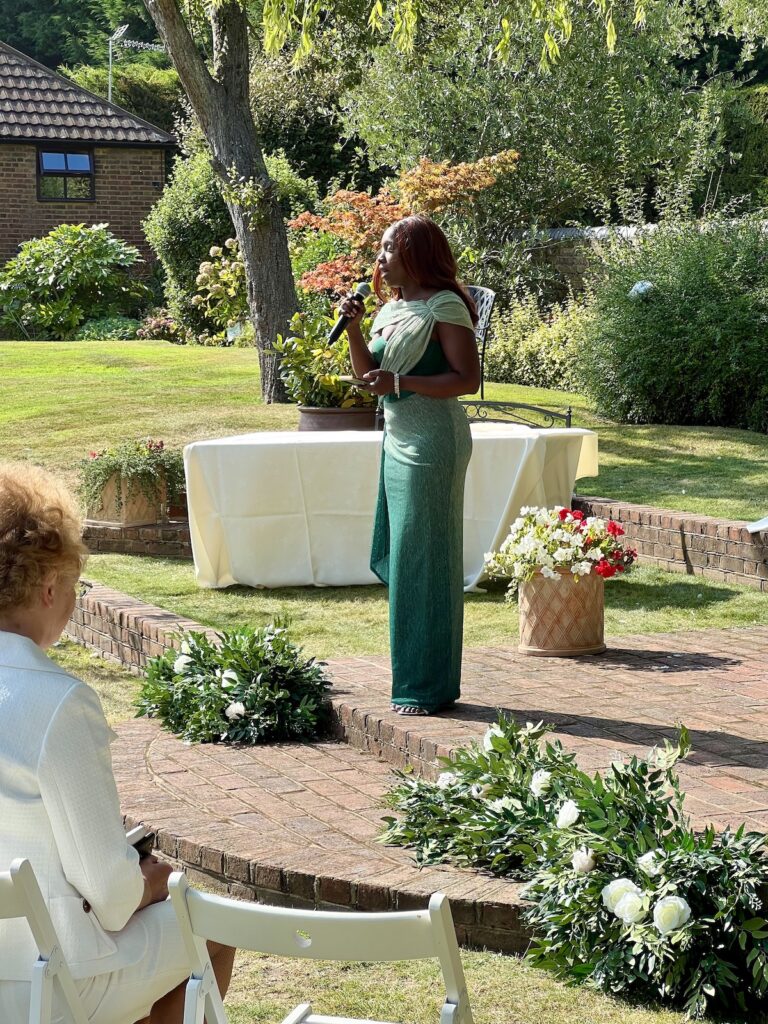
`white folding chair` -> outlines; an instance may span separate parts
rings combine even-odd
[[[9,871],[0,873],[0,919],[26,918],[39,951],[39,957],[33,968],[29,1020],[29,1024],[50,1024],[54,983],[58,985],[64,1001],[64,1006],[72,1024],[88,1024],[88,1018],[61,949],[54,927],[30,862],[25,859],[15,859]]]
[[[241,902],[192,889],[183,873],[174,873],[169,880],[170,894],[194,968],[186,992],[184,1024],[214,1024],[229,1024],[206,947],[206,940],[273,955],[336,961],[378,962],[428,958],[439,958],[447,995],[440,1014],[439,1024],[472,1024],[472,1015],[448,899],[438,892],[431,897],[428,910],[382,913],[356,913],[296,910]],[[314,1014],[310,1003],[299,1004],[281,1024],[385,1024],[378,1022]]]

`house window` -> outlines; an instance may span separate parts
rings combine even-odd
[[[93,155],[89,151],[71,151],[48,149],[40,149],[38,155],[38,199],[45,201],[89,201],[95,199],[94,186]]]

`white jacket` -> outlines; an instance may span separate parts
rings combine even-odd
[[[114,736],[105,719],[97,696],[91,689],[54,664],[32,640],[0,630],[0,871],[5,871],[17,856],[30,859],[74,977],[83,978],[135,964],[145,952],[120,941],[119,933],[138,906],[144,889],[137,853],[125,840],[109,747]],[[37,950],[25,920],[0,921],[0,980],[29,980]]]

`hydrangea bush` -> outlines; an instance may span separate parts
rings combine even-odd
[[[182,632],[180,651],[173,650],[150,660],[137,702],[138,716],[158,717],[170,730],[190,741],[259,743],[312,738],[324,730],[327,723],[329,685],[322,665],[313,658],[305,659],[300,648],[291,642],[285,624],[278,620],[261,629],[242,627],[216,634],[216,641],[199,632]]]
[[[512,596],[520,583],[529,581],[539,570],[544,577],[557,579],[560,571],[568,570],[576,579],[594,572],[606,579],[627,571],[635,561],[637,553],[634,549],[622,547],[620,539],[624,534],[623,528],[614,521],[585,515],[580,511],[557,506],[553,509],[524,507],[498,551],[486,554],[485,569],[490,577],[509,580],[508,597]]]
[[[669,1002],[697,1018],[715,1008],[750,1013],[764,1007],[768,993],[768,859],[765,835],[740,829],[695,833],[689,826],[675,765],[691,750],[687,731],[682,727],[677,742],[624,762],[614,762],[605,772],[587,776],[558,744],[547,741],[543,724],[521,727],[502,717],[486,733],[481,743],[459,751],[435,783],[401,774],[388,799],[399,815],[387,818],[384,842],[413,847],[419,863],[455,862],[526,880],[527,917],[535,935],[528,958],[563,979],[639,998]]]

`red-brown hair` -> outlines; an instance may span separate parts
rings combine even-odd
[[[441,228],[429,218],[417,213],[394,223],[394,241],[405,270],[420,287],[439,290],[450,290],[460,297],[467,307],[473,324],[479,322],[475,303],[464,288],[457,280],[457,265],[449,244]],[[372,281],[375,293],[383,301],[387,301],[380,266],[376,263]],[[401,297],[399,288],[392,288],[391,292],[397,300]]]

